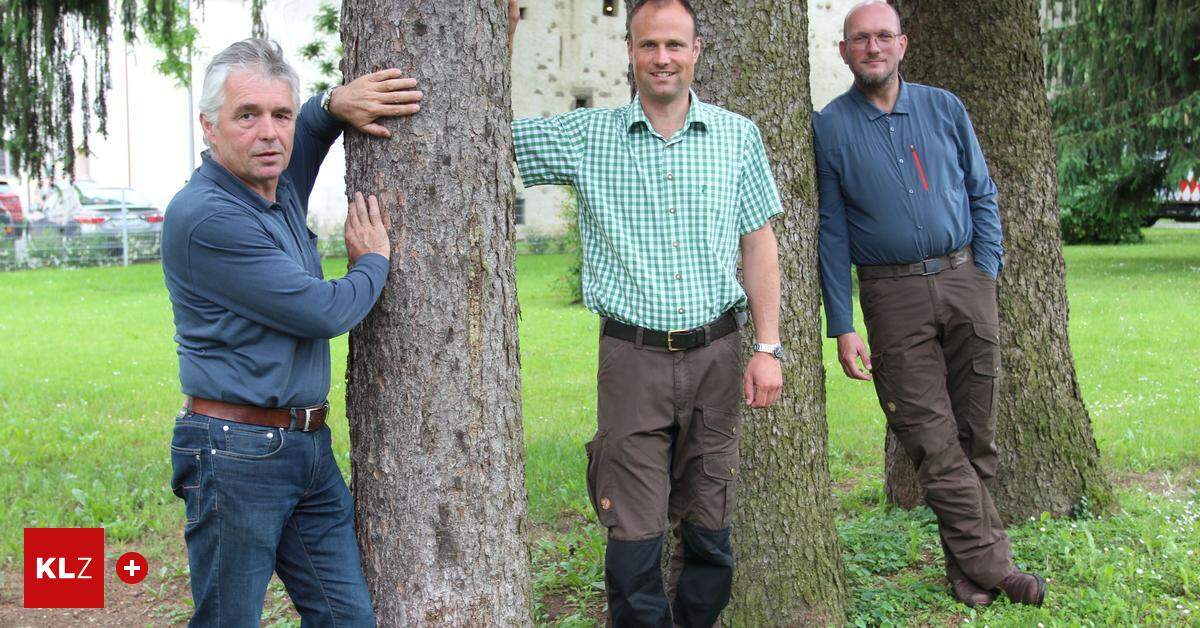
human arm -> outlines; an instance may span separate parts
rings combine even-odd
[[[769,222],[760,228],[741,237],[741,249],[744,284],[754,325],[756,342],[767,344],[780,343],[779,326],[780,300],[780,274],[776,236]],[[747,365],[744,375],[744,397],[751,407],[761,408],[773,405],[781,397],[783,380],[780,362],[774,355],[762,352],[755,352]]]
[[[574,183],[576,173],[583,160],[587,127],[596,110],[582,108],[547,118],[525,118],[512,121],[512,131],[514,155],[523,184],[527,187],[538,185],[569,185]]]
[[[972,227],[972,238],[971,243],[975,264],[992,278],[996,278],[1003,265],[1003,255],[1002,232],[997,200],[997,189],[989,174],[986,162],[969,117],[963,104],[956,100],[958,107],[956,127],[960,149],[959,159],[964,175],[964,183],[969,201]]]
[[[357,257],[353,268],[341,279],[325,281],[315,276],[281,249],[261,222],[246,210],[231,208],[215,210],[192,228],[188,237],[186,266],[189,284],[197,295],[237,315],[284,333],[303,338],[331,338],[346,332],[365,317],[379,296],[388,273],[388,246],[382,219],[376,205],[374,217],[367,210],[351,208],[357,224],[347,229],[354,234]]]
[[[826,316],[827,336],[837,338],[839,364],[849,378],[869,381],[871,364],[869,352],[853,327],[853,314],[851,294],[851,264],[845,202],[841,189],[840,177],[822,147],[818,133],[814,125],[814,146],[817,173],[819,226],[818,237],[818,256],[821,286]],[[865,368],[860,368],[859,359]]]
[[[511,60],[513,49],[513,43],[515,34],[520,17],[518,0],[508,0],[508,33],[509,55]]]

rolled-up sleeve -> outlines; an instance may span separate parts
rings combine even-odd
[[[515,120],[512,125],[515,158],[523,184],[527,187],[542,185],[568,185],[573,183],[584,154],[587,126],[594,110],[581,108],[573,111],[547,118],[527,118]]]
[[[1001,224],[997,199],[997,189],[989,174],[988,168],[968,114],[961,101],[955,100],[958,106],[956,130],[961,148],[960,162],[964,175],[964,183],[969,200],[972,229],[971,243],[976,265],[995,279],[1003,265],[1003,250]]]
[[[818,258],[828,337],[835,337],[854,331],[851,291],[851,262],[845,202],[841,189],[841,181],[821,143],[819,135],[814,125],[814,145],[819,201]]]
[[[743,147],[742,164],[738,194],[738,230],[740,235],[745,235],[762,227],[770,217],[783,213],[782,205],[770,167],[759,129],[751,124]]]
[[[235,210],[215,212],[198,223],[189,235],[187,265],[190,284],[197,293],[236,314],[286,334],[304,338],[328,339],[346,332],[365,317],[379,296],[388,274],[388,260],[381,255],[372,253],[361,256],[351,270],[341,279],[326,281],[315,276],[280,249],[263,226],[253,218]]]

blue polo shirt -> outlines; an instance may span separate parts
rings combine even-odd
[[[326,400],[330,384],[330,338],[346,332],[365,317],[380,294],[388,273],[388,260],[380,254],[364,254],[343,278],[325,282],[316,245],[317,236],[306,227],[307,201],[322,161],[343,126],[321,108],[317,97],[304,104],[296,120],[293,150],[287,170],[280,177],[274,203],[253,191],[205,152],[202,164],[166,208],[162,240],[163,270],[174,312],[181,390],[186,395],[262,407],[296,407],[316,405]]]
[[[897,102],[890,114],[880,110],[854,85],[814,116],[813,125],[819,196],[819,262],[829,338],[853,331],[850,265],[904,264],[944,255],[971,244],[978,268],[995,278],[1004,262],[997,193],[963,102],[946,90],[903,81]]]

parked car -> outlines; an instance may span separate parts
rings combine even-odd
[[[1180,179],[1174,189],[1166,188],[1160,190],[1158,196],[1158,203],[1153,211],[1143,218],[1142,225],[1146,227],[1152,226],[1159,218],[1169,218],[1179,222],[1200,222],[1200,181],[1196,180],[1194,171],[1189,171],[1186,178]]]
[[[37,222],[43,229],[57,229],[64,235],[106,234],[119,237],[126,233],[135,236],[161,233],[163,213],[135,189],[105,186],[89,181],[77,181],[73,183],[64,182],[56,184],[44,192],[42,205]]]
[[[4,180],[0,180],[0,236],[7,238],[18,238],[23,235],[26,227],[24,211],[19,198],[9,183]]]

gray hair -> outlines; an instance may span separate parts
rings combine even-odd
[[[294,106],[298,109],[300,105],[300,82],[297,73],[285,59],[280,45],[273,40],[261,38],[250,38],[235,43],[218,53],[207,66],[198,104],[199,112],[214,125],[219,121],[218,111],[225,101],[225,83],[231,71],[251,69],[259,72],[266,78],[283,80],[290,86],[293,96]]]

